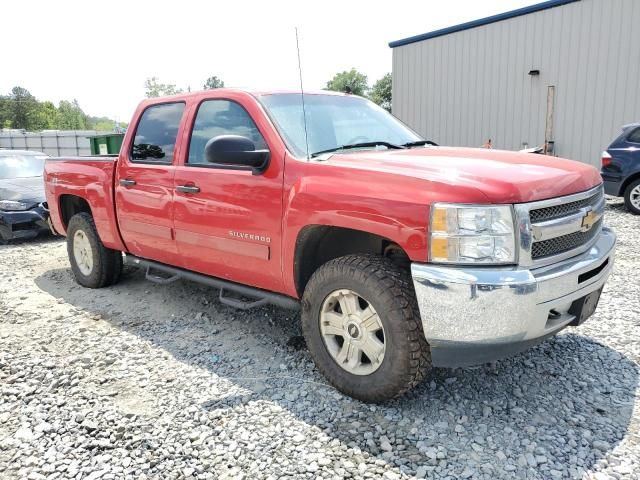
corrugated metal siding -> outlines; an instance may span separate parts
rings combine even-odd
[[[578,2],[394,48],[393,53],[393,113],[427,138],[443,145],[479,146],[491,137],[495,148],[518,150],[526,143],[532,147],[544,143],[548,85],[555,86],[554,134],[556,154],[599,166],[600,152],[619,134],[621,125],[640,120],[640,0],[583,0]],[[527,75],[530,69],[540,69],[540,76]]]

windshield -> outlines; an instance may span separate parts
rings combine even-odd
[[[309,94],[304,96],[309,147],[307,151],[311,154],[348,145],[372,142],[382,142],[390,144],[400,145],[421,140],[419,136],[386,111],[372,102],[358,96],[345,96]],[[306,157],[305,134],[300,93],[262,95],[260,99],[292,153],[300,157]]]
[[[42,176],[43,172],[46,155],[11,154],[9,155],[0,155],[0,179],[9,179],[31,177],[37,177]]]

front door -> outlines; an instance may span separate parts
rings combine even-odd
[[[280,260],[283,168],[280,153],[269,147],[248,111],[238,102],[225,99],[204,100],[198,107],[188,148],[183,165],[175,168],[174,221],[176,240],[184,268],[242,283],[277,291],[282,289],[282,277]],[[204,154],[204,148],[208,140],[221,135],[239,135],[251,139],[258,149],[271,149],[270,165],[262,174],[255,175],[250,171],[233,170],[207,164]]]
[[[135,255],[169,264],[177,264],[177,248],[173,232],[173,200],[175,167],[174,163],[174,152],[185,104],[181,102],[153,105],[146,108],[139,119],[131,149],[127,155],[121,155],[115,180],[115,195],[119,229],[128,251]]]

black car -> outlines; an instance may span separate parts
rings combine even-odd
[[[44,163],[47,155],[40,152],[16,150],[0,150],[0,243],[5,243],[13,239],[24,238],[32,238],[43,232],[49,231],[48,220],[48,211],[45,198],[43,178]]]
[[[602,155],[602,165],[601,172],[604,182],[605,192],[610,195],[624,198],[626,208],[633,214],[640,215],[640,122],[623,126],[622,134],[612,142],[606,151]]]

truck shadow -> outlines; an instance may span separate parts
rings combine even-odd
[[[14,247],[17,248],[28,246],[34,246],[41,245],[45,246],[50,244],[59,243],[64,241],[64,237],[56,236],[46,232],[40,234],[35,237],[29,238],[23,238],[13,239],[9,241],[4,243],[0,241],[0,249],[9,249]]]
[[[549,478],[549,465],[575,465],[586,471],[622,440],[631,421],[638,378],[638,366],[622,354],[589,338],[571,333],[563,334],[515,358],[475,368],[452,370],[434,369],[432,376],[410,394],[398,400],[374,406],[358,402],[333,390],[316,370],[306,350],[300,347],[297,314],[269,307],[240,313],[215,301],[216,290],[184,281],[162,286],[145,283],[143,272],[127,268],[119,285],[100,291],[101,303],[96,302],[93,293],[74,284],[68,269],[50,270],[35,280],[40,289],[91,315],[99,315],[117,329],[136,336],[165,351],[184,364],[204,369],[214,383],[220,384],[219,393],[202,402],[193,401],[201,410],[225,417],[248,402],[263,401],[274,403],[298,420],[324,431],[327,435],[352,448],[356,448],[411,474],[418,466],[441,467],[449,463],[474,464],[495,477],[516,477],[516,471],[506,471],[503,454],[516,460],[517,470],[534,469],[521,475]],[[394,452],[382,450],[379,435],[388,436]],[[131,299],[125,308],[122,300]]]

